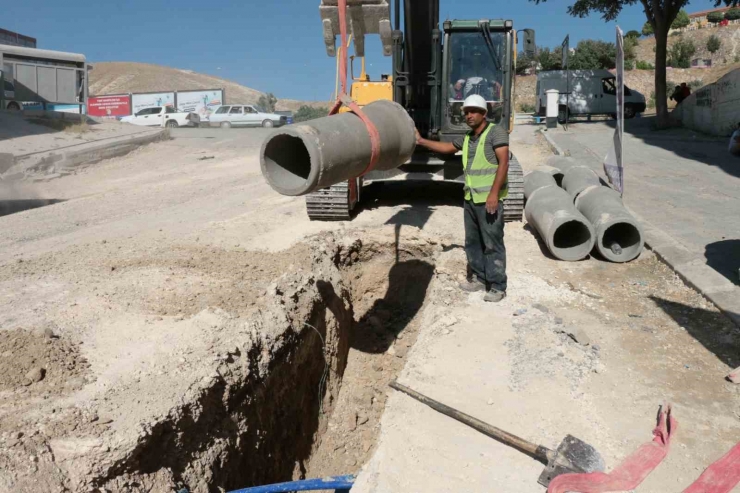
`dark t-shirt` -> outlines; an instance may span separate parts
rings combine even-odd
[[[484,147],[487,160],[492,164],[497,165],[498,161],[495,152],[496,148],[509,145],[509,135],[503,125],[495,125],[493,129],[489,131]],[[480,136],[474,136],[472,129],[468,134],[470,138],[468,153],[468,160],[470,164],[474,158]],[[464,135],[453,141],[453,145],[459,150],[462,150],[464,143]]]

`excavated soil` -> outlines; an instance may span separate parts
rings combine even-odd
[[[1,319],[4,326],[28,324],[31,328],[0,331],[0,396],[0,491],[70,491],[153,492],[185,488],[194,493],[226,490],[293,479],[357,472],[368,457],[377,438],[388,383],[399,374],[418,331],[420,314],[435,270],[431,260],[436,243],[415,237],[401,246],[389,235],[358,232],[349,237],[319,236],[278,254],[203,246],[163,245],[144,249],[123,241],[97,242],[64,254],[53,253],[0,265],[0,283],[17,287],[8,306],[23,301],[45,307],[43,317],[16,318],[10,311]],[[36,300],[53,288],[57,293],[55,302]],[[144,325],[132,325],[132,314],[144,317]],[[89,282],[78,283],[82,270]]]

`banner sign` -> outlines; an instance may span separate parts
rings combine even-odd
[[[208,120],[211,113],[216,107],[223,104],[223,90],[192,91],[177,91],[177,108],[179,111],[196,113],[200,116],[201,120]]]
[[[616,64],[616,127],[613,139],[613,144],[605,158],[603,165],[604,171],[610,184],[623,196],[623,138],[624,116],[624,57],[623,34],[620,28],[617,25],[616,32],[616,39],[617,55]]]
[[[113,96],[108,96],[90,97],[88,100],[88,115],[98,117],[107,117],[111,118],[127,116],[131,114],[131,99],[129,95],[117,95]]]
[[[165,93],[137,94],[132,94],[132,114],[135,114],[139,111],[146,108],[161,106],[169,106],[174,107],[175,101],[175,92],[167,92]]]

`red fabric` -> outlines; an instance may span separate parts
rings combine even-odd
[[[642,482],[662,461],[669,451],[670,439],[677,427],[677,422],[671,415],[671,409],[669,404],[659,411],[657,427],[653,430],[654,440],[644,444],[628,457],[609,474],[600,472],[579,474],[563,474],[553,479],[548,488],[547,493],[564,493],[568,492],[591,493],[600,493],[632,490]]]
[[[730,373],[727,377],[728,380],[734,383],[740,383],[740,367],[738,367]],[[740,134],[737,135],[740,137]]]
[[[707,468],[697,480],[682,493],[726,493],[732,490],[740,481],[740,443],[737,443],[727,454]]]

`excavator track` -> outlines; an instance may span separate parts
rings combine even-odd
[[[306,195],[306,206],[309,219],[326,221],[335,220],[347,220],[351,219],[351,212],[354,205],[350,200],[349,182],[343,182],[332,186]]]

